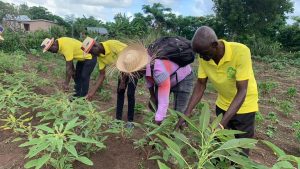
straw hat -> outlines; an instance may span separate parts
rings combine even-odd
[[[122,72],[127,73],[132,73],[138,71],[142,69],[149,63],[149,59],[147,49],[141,44],[129,44],[119,55],[116,64],[117,69]]]
[[[48,39],[50,38],[46,38],[42,43],[41,46],[43,49],[43,53],[49,50],[49,49],[52,45],[54,42],[54,38]]]
[[[96,42],[93,38],[87,37],[83,42],[81,48],[83,50],[84,54],[84,56],[88,54],[89,54],[89,52],[93,46]]]

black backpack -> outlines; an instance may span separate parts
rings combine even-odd
[[[150,56],[161,59],[165,59],[170,60],[179,65],[179,67],[183,67],[193,62],[195,58],[195,55],[191,47],[191,42],[188,40],[182,37],[178,36],[174,37],[163,37],[158,39],[148,46],[148,51],[150,55]]]

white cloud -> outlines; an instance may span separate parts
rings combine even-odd
[[[212,14],[214,13],[212,9],[214,4],[213,4],[212,0],[194,0],[195,5],[193,5],[192,10],[192,15],[200,16]]]
[[[169,7],[176,3],[177,2],[181,1],[179,0],[148,0],[149,3],[160,3]]]

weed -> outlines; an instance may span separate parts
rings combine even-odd
[[[43,64],[45,63],[38,63],[36,66],[37,71],[40,72],[47,73],[48,71],[48,67]]]
[[[269,112],[266,118],[272,122],[274,123],[278,123],[279,119],[278,121],[278,117],[276,113],[274,112]]]
[[[257,113],[256,111],[255,120],[257,122],[263,122],[264,121],[264,117],[262,113],[259,111]]]
[[[279,104],[279,108],[281,112],[282,111],[287,117],[293,110],[294,112],[294,107],[293,103],[287,100],[283,101]]]
[[[106,102],[111,100],[112,98],[112,94],[110,90],[107,90],[102,88],[100,94],[100,101],[102,101]]]
[[[277,129],[275,126],[269,125],[267,127],[266,135],[271,138],[273,138],[275,133]]]
[[[278,87],[278,84],[274,82],[260,82],[262,83],[258,83],[258,86],[260,93],[267,94],[268,94],[276,88]]]
[[[297,91],[295,87],[290,87],[288,88],[286,93],[288,97],[292,98],[296,96],[297,95]]]
[[[297,121],[293,123],[292,125],[293,131],[294,129],[294,134],[297,140],[300,141],[300,121]]]
[[[273,96],[274,97],[270,97],[272,98],[268,101],[273,104],[277,104],[278,102],[277,98]]]

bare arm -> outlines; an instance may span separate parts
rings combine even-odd
[[[97,79],[96,83],[91,89],[88,93],[86,97],[87,97],[88,100],[92,99],[92,98],[95,94],[100,86],[102,85],[106,75],[105,74],[105,69],[102,70],[101,69]]]
[[[186,109],[184,114],[187,116],[191,116],[192,115],[192,111],[197,104],[201,99],[203,95],[206,88],[207,80],[207,78],[199,78],[196,83],[194,88],[192,96],[191,96],[188,104],[187,109]],[[180,118],[176,126],[176,128],[180,128],[184,122],[184,119],[182,118]]]
[[[66,76],[64,84],[64,87],[68,87],[69,84],[72,77],[74,78],[75,71],[74,71],[75,69],[73,63],[73,61],[66,61]]]
[[[190,98],[187,108],[184,114],[188,116],[191,116],[192,115],[192,111],[194,108],[198,103],[201,99],[203,95],[206,88],[207,80],[207,78],[202,78],[198,79],[196,83],[191,97]]]
[[[248,80],[243,80],[245,81],[238,81],[236,82],[237,92],[234,98],[227,111],[224,115],[223,119],[222,119],[221,123],[223,126],[227,126],[227,125],[230,120],[238,111],[244,102],[244,101],[246,97],[248,84]]]

